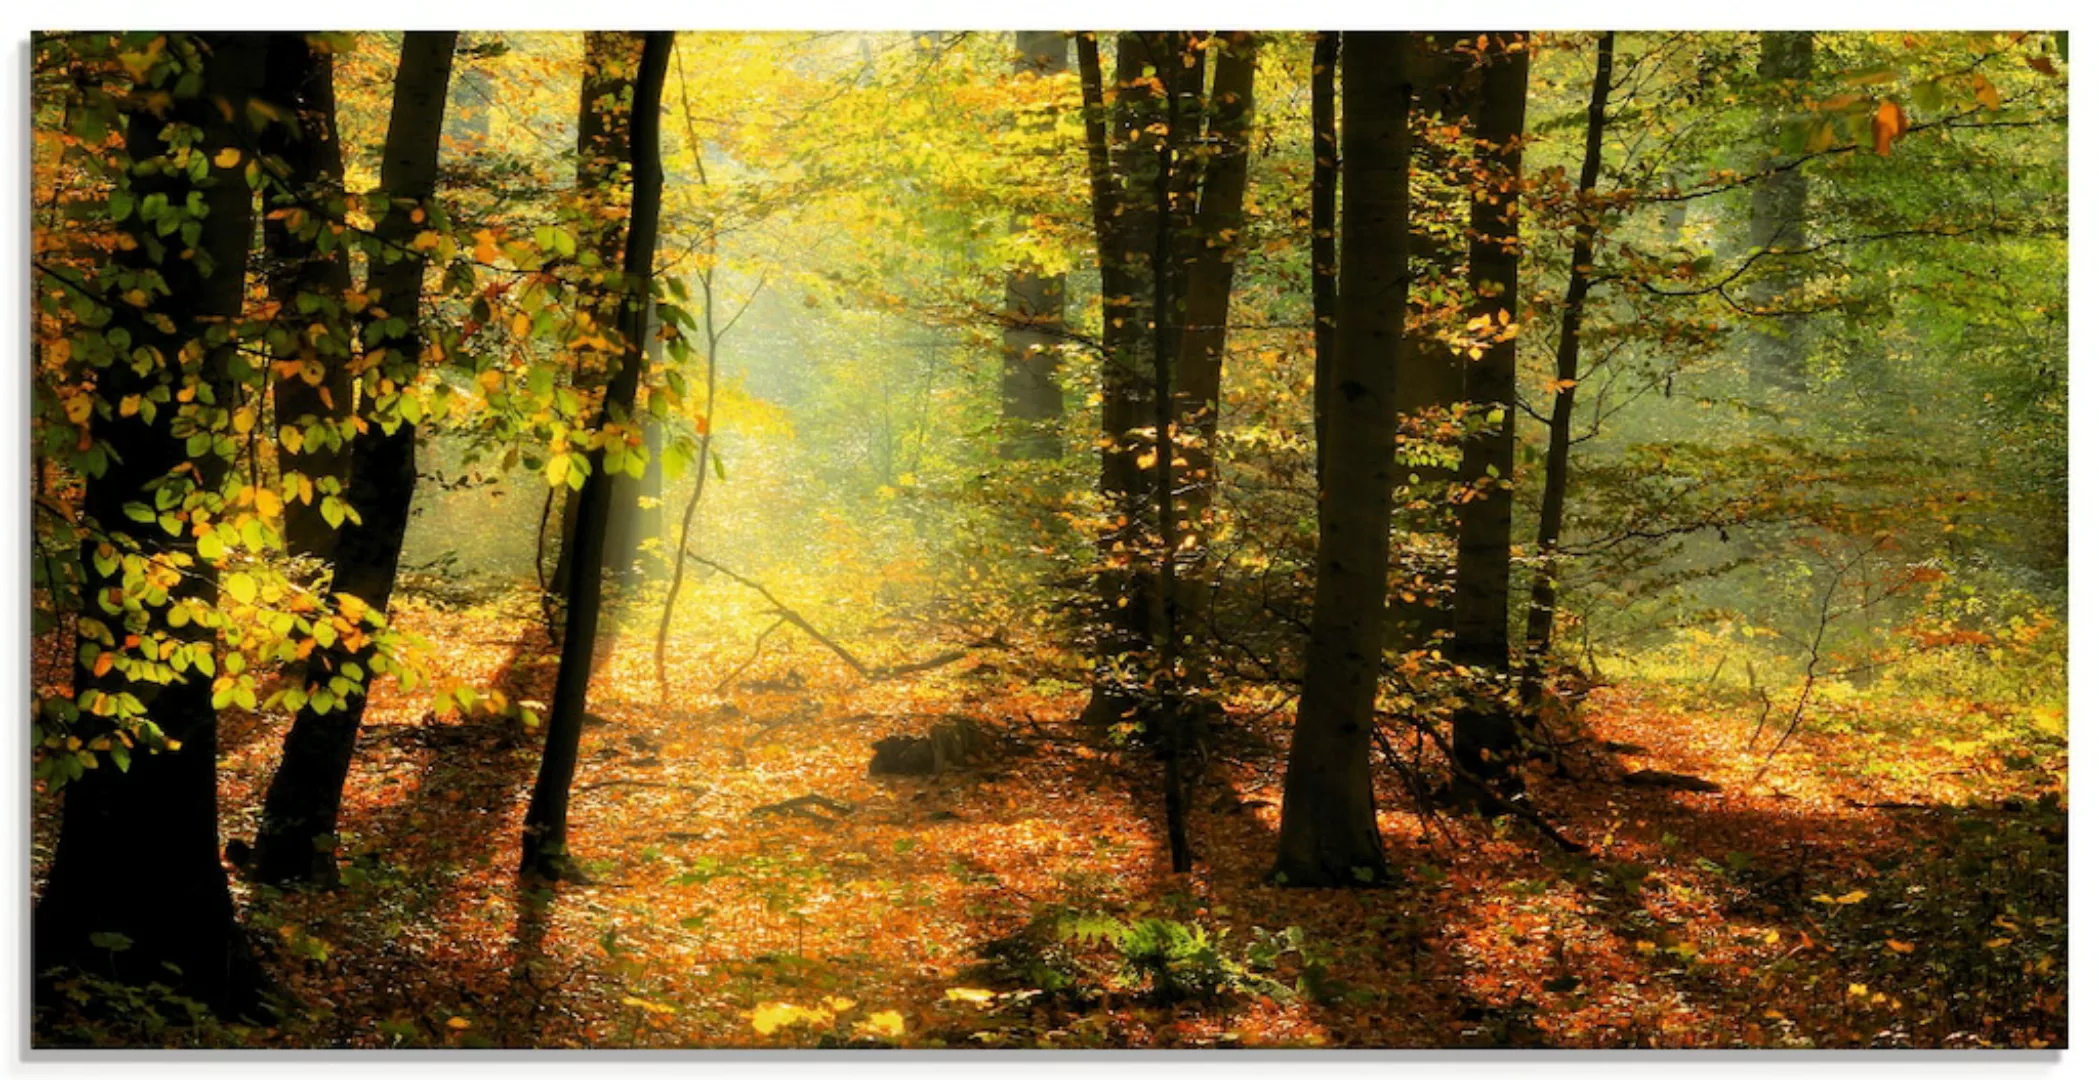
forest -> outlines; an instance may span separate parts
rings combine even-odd
[[[27,664],[30,1042],[38,1049],[2064,1048],[2068,1043],[2069,36],[2066,32],[420,31],[38,31],[29,43]]]

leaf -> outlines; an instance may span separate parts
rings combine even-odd
[[[1898,953],[1907,954],[1914,952],[1916,948],[1915,944],[1890,938],[1886,940],[1885,944],[1887,948]]]
[[[904,1034],[905,1026],[902,1014],[895,1010],[885,1010],[870,1015],[856,1027],[864,1033],[880,1038],[898,1038]]]
[[[1883,100],[1877,109],[1873,121],[1873,132],[1875,151],[1879,156],[1887,156],[1890,152],[1894,141],[1907,131],[1908,123],[1906,115],[1898,104],[1891,100]]]
[[[224,581],[224,587],[234,600],[243,604],[253,603],[257,593],[257,585],[253,578],[245,573],[235,572],[227,575]]]
[[[229,169],[238,165],[242,158],[240,150],[236,147],[229,146],[220,150],[212,160],[215,166],[222,169]]]

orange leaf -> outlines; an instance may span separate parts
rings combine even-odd
[[[1902,135],[1908,129],[1908,121],[1901,107],[1893,101],[1883,101],[1878,108],[1873,119],[1873,133],[1876,155],[1885,156],[1889,154],[1894,140]]]

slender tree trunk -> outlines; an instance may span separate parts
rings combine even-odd
[[[1336,209],[1338,150],[1335,126],[1335,73],[1339,58],[1340,32],[1322,30],[1315,41],[1310,87],[1313,160],[1310,184],[1310,248],[1314,375],[1314,476],[1323,485],[1325,472],[1323,448],[1328,444],[1327,431],[1332,408],[1329,398],[1336,318],[1335,282],[1339,264],[1336,255]]]
[[[440,137],[457,32],[404,33],[381,171],[381,189],[388,208],[374,228],[382,252],[372,260],[367,282],[373,301],[366,311],[366,359],[379,361],[367,374],[358,410],[366,429],[352,441],[348,498],[359,519],[345,523],[335,546],[333,588],[376,616],[385,616],[395,584],[416,483],[416,425],[399,416],[400,394],[411,391],[419,373],[423,342],[420,314],[427,260],[411,243],[424,226],[413,219],[413,211],[434,206]],[[351,666],[364,673],[331,709],[302,706],[287,735],[282,760],[266,793],[253,863],[256,879],[278,885],[334,883],[336,873],[335,838],[344,788],[371,682],[380,675],[378,647],[368,640],[352,649],[346,637],[310,653],[304,674],[309,691],[325,686]],[[383,320],[404,319],[402,333],[387,336]],[[379,392],[383,381],[400,389],[392,394]]]
[[[1152,205],[1157,212],[1152,228],[1152,504],[1159,517],[1159,636],[1156,671],[1151,676],[1161,689],[1163,732],[1167,765],[1167,840],[1174,872],[1185,874],[1194,867],[1194,849],[1188,842],[1188,783],[1182,774],[1192,713],[1183,699],[1180,672],[1180,589],[1174,582],[1180,548],[1180,518],[1173,491],[1173,370],[1181,349],[1184,282],[1174,250],[1175,226],[1187,214],[1175,205],[1174,187],[1189,109],[1181,106],[1191,77],[1196,91],[1201,93],[1201,66],[1191,72],[1179,61],[1186,35],[1173,31],[1147,36],[1152,52],[1152,64],[1167,95],[1166,129],[1153,140]]]
[[[77,661],[72,680],[81,715],[68,733],[85,741],[121,737],[139,742],[124,769],[107,760],[64,787],[57,849],[33,918],[33,970],[71,968],[132,983],[162,982],[228,1016],[255,1008],[264,979],[236,916],[219,850],[215,712],[210,680],[194,669],[174,682],[132,681],[129,662],[98,671],[93,663]],[[135,243],[110,257],[119,272],[156,275],[166,288],[147,309],[114,304],[108,326],[163,359],[142,373],[128,363],[111,364],[100,375],[96,394],[113,406],[123,396],[156,390],[223,402],[232,400],[234,344],[209,335],[240,317],[254,218],[253,198],[239,165],[219,167],[219,152],[251,135],[230,122],[260,89],[268,42],[261,34],[213,33],[175,38],[178,51],[193,42],[200,54],[202,88],[156,115],[142,93],[126,100],[125,147],[133,166],[126,182],[136,204],[158,195],[173,209],[197,195],[206,211],[193,241],[157,234],[156,223],[135,212],[119,224]],[[171,537],[156,521],[135,522],[123,511],[127,503],[155,504],[155,488],[181,493],[218,493],[230,463],[216,453],[189,456],[175,423],[193,412],[172,398],[152,416],[115,410],[95,422],[95,434],[111,453],[106,471],[86,477],[82,508],[113,549],[190,565],[159,606],[141,599],[138,580],[125,597],[125,570],[96,562],[104,541],[93,537],[82,542],[83,596],[93,598],[78,621],[83,645],[98,626],[114,635],[113,652],[140,661],[135,649],[119,649],[127,632],[171,644],[210,643],[213,631],[191,622],[178,627],[167,618],[177,600],[215,607],[219,577],[186,529]],[[121,730],[103,706],[118,694],[134,695],[167,741],[156,749],[145,733]],[[179,125],[202,134],[195,146],[212,165],[202,184],[168,162],[168,142]],[[202,351],[195,367],[176,362],[188,348]]]
[[[1596,70],[1588,107],[1584,154],[1578,179],[1576,197],[1579,210],[1555,358],[1555,390],[1548,428],[1548,440],[1537,542],[1538,569],[1533,577],[1525,640],[1526,681],[1535,686],[1552,643],[1561,540],[1568,482],[1573,413],[1580,369],[1582,319],[1593,273],[1594,246],[1603,215],[1593,200],[1600,171],[1614,56],[1615,34],[1605,32],[1598,40]]]
[[[627,32],[586,32],[579,94],[576,179],[578,246],[598,253],[598,274],[583,283],[579,314],[601,327],[613,329],[620,316],[621,260],[627,219],[618,200],[622,172],[630,158],[631,94],[639,43]],[[558,555],[549,582],[555,626],[563,626],[562,607],[575,591],[575,551],[581,492],[570,487],[563,491]],[[605,387],[611,373],[603,350],[581,350],[571,379],[586,400]],[[632,507],[629,499],[613,503],[618,508]],[[626,509],[615,509],[615,516],[624,516]]]
[[[590,471],[579,494],[572,590],[567,608],[559,669],[549,715],[544,755],[525,820],[521,873],[529,878],[552,880],[575,876],[567,851],[568,803],[576,765],[602,600],[605,527],[612,509],[612,486],[603,471],[603,451],[591,452]],[[662,174],[659,137],[662,91],[674,36],[670,31],[646,33],[633,87],[631,146],[632,202],[620,266],[624,271],[620,361],[607,390],[596,426],[632,421],[631,414],[641,375],[661,204]]]
[[[1486,175],[1471,201],[1469,268],[1473,333],[1491,337],[1465,372],[1468,422],[1483,425],[1465,440],[1460,471],[1457,557],[1451,657],[1459,665],[1506,674],[1510,659],[1509,587],[1513,508],[1512,485],[1519,296],[1521,156],[1530,55],[1526,34],[1496,35],[1484,56],[1476,131]],[[1482,700],[1457,713],[1453,726],[1453,750],[1463,764],[1477,775],[1494,777],[1505,773],[1517,748],[1515,718],[1503,702]]]
[[[1004,437],[999,450],[1002,457],[1010,459],[1042,459],[1056,456],[1062,443],[1059,427],[1063,414],[1063,392],[1057,379],[1059,338],[1064,325],[1065,283],[1063,274],[1046,274],[1025,260],[1010,272],[1006,288],[1001,394]],[[1068,47],[1063,32],[1015,31],[1015,73],[1053,76],[1068,71]]]
[[[1133,671],[1149,652],[1153,630],[1154,587],[1142,559],[1146,485],[1138,462],[1143,449],[1137,432],[1150,421],[1152,344],[1149,321],[1155,309],[1150,254],[1159,216],[1152,189],[1157,156],[1133,137],[1165,114],[1164,104],[1143,75],[1148,52],[1141,35],[1126,33],[1118,38],[1112,140],[1105,121],[1097,41],[1081,37],[1079,52],[1088,111],[1089,162],[1102,284],[1103,340],[1100,492],[1108,522],[1097,543],[1102,566],[1097,578],[1103,611],[1092,697],[1084,715],[1089,722],[1110,723],[1132,717],[1139,693]]]
[[[1807,178],[1804,170],[1792,169],[1763,176],[1752,189],[1749,242],[1752,249],[1796,250],[1804,246],[1807,209]],[[1778,313],[1751,327],[1749,357],[1753,384],[1765,392],[1798,392],[1806,388],[1806,316]],[[1806,80],[1812,73],[1813,33],[1804,31],[1765,31],[1760,36],[1759,77],[1769,82]],[[1745,305],[1752,310],[1782,309],[1798,305],[1799,276],[1791,259],[1778,259],[1779,271],[1759,276],[1745,291]]]
[[[1393,436],[1399,417],[1401,354],[1407,310],[1411,87],[1405,58],[1412,34],[1352,31],[1345,35],[1342,48],[1340,273],[1328,436],[1326,478],[1319,505],[1319,538],[1313,619],[1303,688],[1286,773],[1276,877],[1290,886],[1343,886],[1382,880],[1386,871],[1371,782],[1370,751],[1382,659],[1395,462]]]
[[[1207,544],[1213,534],[1212,509],[1218,484],[1216,452],[1223,365],[1234,273],[1244,225],[1244,198],[1248,168],[1247,132],[1252,114],[1257,38],[1247,32],[1223,37],[1211,97],[1204,163],[1184,274],[1182,330],[1178,346],[1176,416],[1183,467],[1184,530],[1193,541],[1179,545],[1181,595],[1178,606],[1182,616],[1192,619],[1201,608],[1200,599],[1207,576]]]
[[[646,413],[640,419],[647,460],[640,478],[622,473],[614,478],[614,514],[608,525],[606,568],[622,586],[630,588],[663,578],[667,570],[660,542],[663,532],[662,424]],[[661,363],[662,342],[656,330],[660,325],[651,302],[644,367],[652,368]],[[646,541],[658,538],[659,545],[651,551]]]
[[[312,499],[286,499],[283,511],[283,535],[289,554],[323,559],[333,550],[337,532],[321,515],[322,494],[342,494],[349,478],[349,432],[344,429],[354,404],[349,360],[354,347],[349,318],[340,305],[351,284],[347,248],[320,249],[314,230],[290,228],[289,218],[271,215],[263,223],[264,274],[271,299],[280,312],[269,338],[278,363],[272,388],[275,424],[301,430],[300,449],[279,448],[280,472],[306,476],[317,488]],[[296,126],[271,127],[265,147],[287,170],[283,183],[288,192],[272,201],[316,220],[340,220],[343,214],[343,161],[336,128],[332,54],[314,49],[302,33],[271,33],[265,76],[267,97],[296,114]],[[313,324],[326,328],[318,338],[308,331]]]
[[[1468,215],[1467,182],[1453,178],[1459,140],[1471,136],[1481,80],[1472,45],[1478,33],[1418,33],[1407,58],[1418,97],[1415,105],[1435,135],[1418,141],[1413,150],[1417,202],[1411,215],[1409,325],[1401,343],[1400,426],[1403,447],[1399,509],[1401,528],[1431,541],[1429,556],[1409,567],[1414,583],[1394,599],[1391,614],[1397,648],[1427,649],[1452,628],[1452,606],[1444,586],[1453,567],[1456,533],[1452,496],[1458,476],[1451,419],[1464,396],[1467,358],[1453,341],[1466,317],[1464,278],[1467,252],[1462,239]]]

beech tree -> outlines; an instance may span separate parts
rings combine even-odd
[[[255,214],[240,151],[250,134],[234,124],[261,95],[271,42],[264,34],[168,35],[159,49],[133,54],[134,91],[113,104],[122,126],[125,170],[116,180],[109,214],[127,237],[96,281],[75,286],[91,299],[128,293],[146,303],[98,301],[109,351],[87,360],[97,368],[95,394],[106,402],[135,401],[96,420],[102,467],[87,473],[80,509],[87,529],[78,555],[84,576],[69,735],[107,750],[109,760],[65,777],[57,848],[33,917],[36,972],[72,968],[140,984],[159,980],[229,1016],[255,1013],[264,987],[262,974],[236,917],[219,851],[216,709],[209,675],[193,659],[211,653],[220,574],[189,529],[165,530],[152,507],[213,505],[231,455],[188,453],[192,432],[210,432],[235,392],[236,341],[228,329],[239,318]]]
[[[1331,378],[1318,518],[1319,534],[1313,614],[1302,693],[1290,744],[1275,876],[1286,884],[1304,886],[1352,885],[1382,880],[1387,872],[1371,782],[1370,751],[1383,654],[1395,463],[1393,438],[1399,419],[1401,357],[1408,291],[1411,124],[1414,90],[1406,61],[1413,34],[1348,31],[1341,46],[1339,274],[1333,361],[1321,374]]]
[[[577,876],[567,849],[569,797],[574,777],[602,605],[606,530],[612,507],[613,488],[602,443],[589,451],[590,468],[578,493],[574,551],[557,680],[547,720],[545,749],[525,820],[521,872],[525,877],[553,881]],[[628,138],[631,194],[620,265],[617,365],[605,390],[594,427],[601,432],[632,428],[637,422],[633,409],[644,362],[662,192],[660,137],[662,92],[674,37],[671,32],[644,33],[631,93],[631,133]]]
[[[411,31],[403,36],[378,190],[365,199],[375,218],[366,287],[371,299],[360,320],[364,351],[357,414],[364,430],[350,441],[348,502],[356,518],[345,522],[334,548],[332,586],[352,622],[383,621],[394,590],[416,485],[417,424],[402,412],[402,391],[415,384],[423,361],[424,335],[421,322],[426,256],[414,239],[442,214],[435,201],[439,142],[457,32]],[[302,675],[307,691],[285,740],[283,759],[266,793],[252,867],[257,879],[275,884],[334,882],[334,842],[345,783],[372,680],[381,669],[378,643],[367,635],[322,643],[311,652]]]

